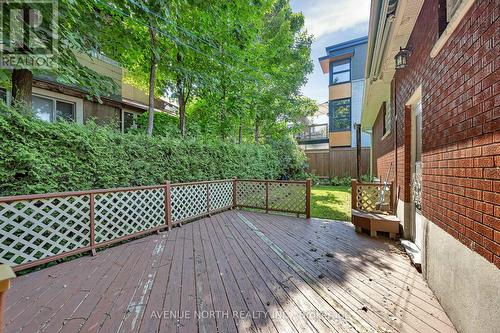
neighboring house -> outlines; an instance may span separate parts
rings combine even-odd
[[[347,176],[356,177],[356,133],[353,125],[361,121],[362,102],[365,80],[365,68],[366,50],[368,38],[363,37],[326,47],[326,56],[319,58],[320,65],[324,73],[329,75],[329,101],[320,105],[320,111],[307,122],[304,131],[298,138],[298,142],[305,150],[309,164],[309,171],[319,176],[326,177],[342,177]],[[363,161],[361,173],[365,174],[369,173],[369,160],[370,134],[363,133],[361,139]]]
[[[57,82],[54,78],[47,76],[33,76],[33,86],[32,108],[36,117],[46,121],[53,122],[61,119],[83,124],[91,119],[98,124],[116,125],[122,131],[136,127],[136,117],[148,110],[149,100],[147,93],[129,84],[123,82],[124,70],[118,63],[100,54],[90,57],[83,55],[78,56],[79,61],[85,66],[94,70],[100,74],[111,78],[119,85],[119,93],[113,96],[101,97],[102,103],[87,98],[87,93],[84,88],[66,85]],[[157,99],[155,101],[155,111],[160,112],[166,112],[173,115],[177,114],[177,106],[168,100],[163,98]],[[9,104],[11,101],[10,90],[0,87],[0,98]]]
[[[302,122],[304,126],[304,131],[297,136],[297,139],[301,148],[305,150],[329,149],[329,129],[328,131],[329,123],[328,106],[328,102],[323,102],[325,103],[318,104],[318,111],[312,116],[310,116],[303,120]]]
[[[340,147],[356,147],[356,137],[353,125],[360,122],[362,107],[362,102],[364,87],[366,50],[368,38],[363,37],[330,46],[326,48],[327,55],[318,59],[324,74],[329,74],[329,144],[331,148]],[[370,147],[370,136],[364,133],[361,144],[364,147]]]
[[[500,170],[500,86],[499,37],[500,25],[498,0],[372,0],[366,68],[367,77],[362,118],[362,130],[372,135],[372,171],[380,179],[394,181],[394,201],[404,238],[411,240],[405,245],[414,252],[413,259],[421,262],[422,272],[459,332],[497,332],[500,326]]]

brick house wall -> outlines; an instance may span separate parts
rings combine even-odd
[[[423,215],[469,248],[500,268],[500,56],[500,25],[499,16],[500,8],[498,0],[476,1],[447,42],[445,46],[435,58],[430,58],[430,52],[438,37],[438,0],[427,0],[423,5],[407,45],[411,50],[407,68],[396,72],[394,79],[396,116],[393,135],[397,137],[397,183],[400,201],[410,202],[411,160],[411,109],[406,104],[418,87],[422,87],[422,148],[423,182],[422,205]],[[380,140],[380,112],[373,128],[374,148],[373,158],[377,163],[377,171],[379,175],[390,157],[387,151],[388,144]]]
[[[372,147],[372,156],[373,162],[372,169],[372,173],[377,176],[380,180],[385,181],[388,176],[388,181],[393,181],[395,173],[394,156],[394,136],[393,138],[394,128],[384,137],[384,120],[385,104],[383,104],[380,109],[376,119],[372,128],[372,134],[374,138],[377,138],[377,144]]]

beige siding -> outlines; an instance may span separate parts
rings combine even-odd
[[[329,99],[332,100],[347,98],[351,97],[351,83],[343,83],[345,84],[341,84],[331,85],[329,88]]]
[[[329,140],[331,148],[332,147],[340,147],[351,146],[351,131],[343,131],[341,132],[331,132],[330,135]]]
[[[122,97],[125,99],[131,100],[145,105],[149,105],[149,94],[138,88],[134,86],[127,83],[123,83],[122,88]]]
[[[93,70],[100,74],[111,78],[118,84],[121,89],[122,83],[123,71],[121,67],[111,63],[111,61],[107,62],[107,61],[91,57],[85,54],[77,53],[76,57],[80,63],[84,66]]]

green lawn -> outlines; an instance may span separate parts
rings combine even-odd
[[[311,213],[312,217],[336,220],[351,221],[351,190],[350,186],[340,186],[318,185],[312,187],[312,192]]]

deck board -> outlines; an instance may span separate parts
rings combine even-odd
[[[395,242],[383,238],[375,239],[355,233],[352,224],[315,219],[309,220],[237,210],[220,213],[176,228],[171,231],[152,235],[100,251],[95,257],[86,256],[16,278],[6,297],[5,332],[263,332],[353,332],[357,331],[428,332],[455,332],[454,327],[422,277],[414,268]]]

